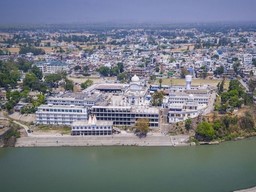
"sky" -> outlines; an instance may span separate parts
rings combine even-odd
[[[106,22],[123,23],[179,23],[183,22],[187,23],[192,22],[226,22],[230,21],[234,22],[249,21],[256,21],[256,0],[0,0],[0,24],[44,24],[67,23],[102,23]]]

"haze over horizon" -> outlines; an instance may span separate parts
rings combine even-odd
[[[153,23],[206,22],[231,22],[256,21],[256,13],[255,9],[256,5],[256,0],[171,0],[173,1],[165,0],[125,0],[46,0],[12,0],[8,1],[0,1],[0,24],[34,24],[73,23],[115,22],[116,23]]]

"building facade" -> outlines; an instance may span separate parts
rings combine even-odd
[[[140,108],[138,107],[134,108],[130,106],[93,106],[91,109],[91,114],[97,116],[95,117],[99,120],[108,121],[113,121],[113,125],[120,126],[134,126],[136,122],[139,118],[144,118],[149,119],[149,123],[151,128],[155,128],[159,126],[159,110],[155,108]]]
[[[75,121],[83,121],[87,120],[87,109],[81,106],[77,106],[57,105],[47,104],[49,105],[43,105],[39,106],[37,111],[36,114],[36,123],[39,124],[43,124],[62,125],[70,125]]]
[[[71,135],[77,136],[80,135],[112,135],[113,126],[113,122],[111,121],[98,121],[96,118],[96,116],[90,116],[88,121],[76,121],[71,124]]]

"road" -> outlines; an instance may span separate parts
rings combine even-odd
[[[241,79],[239,81],[244,88],[245,88],[248,93],[249,91],[249,89],[246,83]]]
[[[13,123],[14,123],[24,128],[26,132],[27,136],[31,137],[32,135],[32,133],[29,133],[28,129],[29,131],[29,127],[23,124],[19,123],[19,122],[14,120]]]
[[[212,93],[210,96],[207,108],[204,110],[203,115],[205,115],[212,112],[213,110],[214,112],[214,104],[216,97],[216,93]]]

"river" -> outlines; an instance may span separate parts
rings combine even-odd
[[[94,192],[182,192],[228,192],[244,188],[256,186],[256,138],[233,142],[226,142],[219,145],[212,146],[172,147],[67,147],[35,148],[4,148],[0,149],[0,189],[4,192]]]

